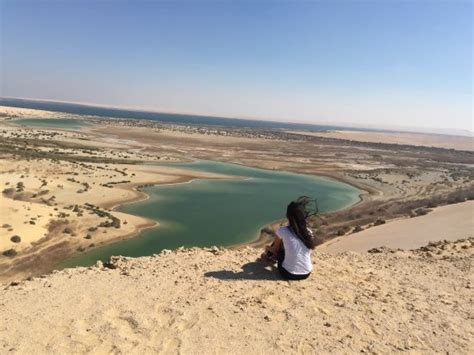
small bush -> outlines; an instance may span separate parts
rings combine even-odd
[[[7,188],[3,190],[2,193],[6,195],[10,195],[14,193],[15,191],[15,189],[13,188]]]
[[[10,240],[15,243],[20,243],[21,241],[21,237],[17,235],[15,235],[11,237]]]
[[[386,223],[387,222],[383,219],[378,219],[374,222],[374,226],[376,226],[381,225]]]
[[[415,214],[418,216],[422,216],[427,214],[432,211],[430,210],[432,209],[426,208],[417,208],[419,209],[415,210]]]
[[[9,249],[5,251],[2,254],[5,256],[9,257],[13,257],[17,255],[17,252],[13,249]]]

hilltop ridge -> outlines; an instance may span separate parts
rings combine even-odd
[[[0,336],[1,352],[24,353],[55,353],[86,352],[139,353],[157,351],[168,353],[318,352],[359,352],[374,353],[399,351],[468,353],[473,350],[472,299],[473,276],[471,270],[474,247],[474,238],[453,242],[440,242],[412,251],[377,248],[366,254],[347,253],[331,255],[316,251],[313,255],[314,272],[308,280],[301,282],[290,282],[279,279],[273,267],[255,261],[260,251],[248,247],[240,250],[230,250],[215,248],[164,251],[159,255],[137,258],[115,257],[107,264],[97,263],[95,267],[67,269],[25,281],[2,285],[0,293],[0,313],[2,317]]]

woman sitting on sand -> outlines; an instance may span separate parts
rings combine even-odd
[[[291,280],[299,280],[306,279],[310,274],[312,270],[312,265],[310,253],[315,247],[317,243],[311,231],[307,225],[307,219],[312,213],[308,211],[307,205],[312,201],[306,197],[301,197],[297,200],[292,202],[287,206],[287,211],[286,216],[289,222],[288,226],[280,227],[276,232],[275,239],[272,244],[265,247],[265,252],[261,255],[262,259],[273,260],[278,260],[278,270],[283,278]]]

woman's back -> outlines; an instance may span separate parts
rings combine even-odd
[[[282,266],[289,272],[292,274],[298,275],[309,274],[312,270],[312,263],[310,254],[311,250],[304,244],[302,240],[295,235],[289,226],[285,227],[280,227],[277,231],[277,235],[282,239],[285,253],[285,255]]]

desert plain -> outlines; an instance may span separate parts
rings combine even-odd
[[[383,133],[313,132],[161,123],[153,121],[94,117],[17,108],[0,106],[0,283],[4,283],[0,299],[2,350],[23,353],[33,351],[60,353],[69,352],[215,352],[324,352],[328,351],[377,353],[398,351],[469,353],[472,349],[472,260],[474,221],[474,138],[436,135]],[[322,243],[313,255],[315,273],[305,284],[279,280],[271,265],[257,264],[258,248],[271,240],[274,228],[284,221],[269,222],[252,243],[227,249],[185,249],[137,259],[117,257],[109,263],[93,267],[53,271],[60,262],[80,253],[128,238],[136,237],[143,229],[157,227],[160,222],[117,211],[117,206],[148,198],[139,188],[147,185],[181,183],[197,179],[229,179],[229,176],[150,164],[154,162],[178,162],[205,159],[327,177],[353,185],[361,190],[360,202],[345,209],[312,217],[309,224]],[[22,125],[20,119],[71,119],[87,123],[78,129]],[[33,334],[28,342],[22,341],[25,334],[24,323]]]

